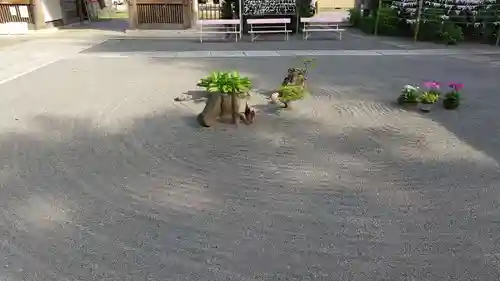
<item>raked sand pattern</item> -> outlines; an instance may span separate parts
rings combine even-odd
[[[164,203],[181,209],[188,207],[195,212],[205,212],[229,200],[232,214],[236,220],[231,223],[242,227],[251,221],[258,224],[265,223],[257,239],[262,239],[263,260],[273,264],[280,263],[270,257],[292,254],[298,243],[308,243],[308,249],[315,254],[302,254],[296,257],[308,264],[313,260],[321,264],[333,261],[330,265],[318,266],[316,275],[330,267],[337,279],[340,273],[353,265],[363,272],[381,271],[380,276],[398,277],[396,272],[409,265],[427,262],[443,265],[417,270],[413,273],[423,281],[443,277],[450,273],[436,273],[452,264],[455,251],[463,251],[464,247],[474,249],[460,254],[464,260],[453,276],[458,279],[463,278],[465,269],[473,270],[472,260],[487,259],[479,254],[494,245],[484,241],[485,237],[471,228],[480,215],[484,220],[495,207],[486,199],[498,196],[498,165],[496,161],[462,141],[443,127],[418,112],[408,112],[386,103],[328,98],[312,98],[298,103],[293,112],[282,112],[278,117],[272,113],[273,107],[262,104],[258,122],[252,127],[240,127],[222,126],[193,133],[185,123],[170,126],[168,131],[174,132],[170,142],[162,145],[174,148],[168,158],[175,170],[179,172],[189,170],[192,178],[174,183],[184,189],[181,195],[173,193]],[[199,193],[199,186],[216,190],[227,198],[222,202]],[[201,111],[201,105],[176,105],[187,117]],[[481,206],[471,203],[473,193],[485,200]],[[156,190],[158,196],[148,196],[147,200],[161,198],[162,190]],[[345,275],[351,280],[360,276],[351,271]],[[457,213],[447,213],[449,209],[461,210]],[[295,221],[287,227],[283,220]],[[427,278],[422,271],[432,271]],[[143,190],[143,197],[152,191]],[[252,101],[259,104],[263,97]],[[487,277],[476,271],[476,276]]]
[[[5,262],[1,278],[10,280],[72,280],[79,277],[88,280],[395,280],[499,280],[497,190],[500,182],[496,156],[484,146],[481,150],[472,145],[478,139],[467,139],[442,124],[459,117],[457,112],[436,112],[426,115],[401,109],[393,105],[375,79],[363,82],[378,93],[370,98],[359,88],[342,86],[352,75],[330,74],[328,67],[318,67],[313,96],[295,104],[293,111],[278,113],[259,92],[250,100],[259,110],[257,123],[251,126],[221,125],[206,129],[196,125],[195,117],[203,107],[203,101],[173,102],[183,86],[187,90],[205,70],[189,62],[148,63],[148,68],[138,68],[143,61],[72,61],[48,69],[74,69],[60,74],[70,85],[44,85],[34,94],[22,80],[12,83],[23,97],[9,96],[9,107],[0,112],[2,135],[0,142],[1,166],[0,212],[2,248],[0,260]],[[470,118],[462,119],[479,138],[488,133],[491,139],[499,133],[475,122],[490,116],[492,109],[471,94],[466,101],[478,108]],[[109,76],[101,81],[123,81],[104,93],[94,83],[104,73]],[[286,69],[260,61],[257,68],[272,73]],[[188,73],[196,74],[192,80],[181,80]],[[362,75],[367,66],[361,65],[355,72]],[[144,71],[142,76],[133,75],[137,69]],[[398,79],[396,70],[390,79]],[[341,71],[349,71],[348,63]],[[177,77],[174,84],[168,77]]]

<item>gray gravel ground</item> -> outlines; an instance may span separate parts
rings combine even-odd
[[[0,34],[0,48],[2,48],[14,45],[27,41],[27,39],[13,38],[12,38],[5,36],[1,36]]]
[[[278,114],[258,94],[251,100],[260,111],[256,125],[235,127],[222,124],[214,128],[202,129],[195,125],[195,116],[203,106],[202,102],[173,103],[173,97],[195,89],[196,79],[214,69],[237,69],[255,79],[257,91],[269,91],[279,83],[286,69],[294,63],[292,58],[158,59],[129,58],[109,59],[87,57],[63,60],[0,86],[3,99],[0,108],[0,280],[380,280],[499,280],[499,220],[498,201],[500,148],[498,77],[496,68],[446,57],[423,57],[384,56],[372,57],[321,57],[309,80],[313,96],[297,104],[293,111]],[[446,112],[439,107],[427,115],[402,110],[392,105],[400,87],[411,82],[422,82],[428,79],[465,83],[463,106],[458,111]]]
[[[348,35],[341,41],[334,39],[333,35],[320,35],[309,40],[303,40],[298,37],[292,37],[287,41],[283,40],[282,36],[273,36],[266,36],[262,39],[258,39],[259,41],[252,43],[249,38],[245,38],[243,42],[234,43],[229,40],[223,41],[219,39],[215,40],[207,40],[207,42],[200,43],[198,38],[193,38],[189,40],[168,40],[146,39],[137,40],[117,39],[108,40],[102,44],[100,44],[86,50],[85,53],[100,52],[128,52],[132,53],[138,51],[215,51],[262,50],[361,50],[384,49],[401,49],[396,46],[381,42],[375,39],[359,38]]]

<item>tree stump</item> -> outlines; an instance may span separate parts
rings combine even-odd
[[[222,95],[218,93],[211,93],[208,98],[204,109],[198,116],[197,120],[199,124],[205,127],[210,127],[214,125],[217,121],[221,114],[222,106],[221,107],[222,101]]]
[[[234,122],[234,113],[237,116],[240,110],[240,99],[237,97],[233,95],[222,95],[222,100],[220,118],[226,120],[230,120],[230,119]]]
[[[207,100],[204,110],[198,115],[197,119],[199,124],[205,127],[212,127],[218,120],[227,121],[231,120],[232,123],[237,125],[240,120],[247,125],[252,123],[255,119],[255,109],[251,108],[246,105],[245,114],[240,113],[241,99],[235,95],[228,95],[217,93],[212,93]]]
[[[234,95],[232,95],[231,98],[231,104],[232,120],[233,124],[238,125],[239,121],[239,98]]]

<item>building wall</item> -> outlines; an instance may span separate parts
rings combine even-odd
[[[34,19],[33,15],[32,6],[29,0],[0,0],[0,35],[7,34],[23,34],[28,33],[29,30],[34,29]]]
[[[63,20],[64,24],[67,24],[79,21],[80,20],[77,2],[76,0],[60,0],[62,12]]]
[[[53,22],[59,20],[63,21],[63,16],[61,6],[61,4],[59,0],[41,0],[42,8],[44,14],[44,18],[45,22]]]
[[[356,0],[317,0],[318,8],[320,12],[323,11],[328,11],[336,9],[348,9],[352,8],[356,6]]]

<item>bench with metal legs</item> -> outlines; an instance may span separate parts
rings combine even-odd
[[[199,20],[198,25],[200,26],[200,30],[198,32],[200,35],[200,42],[203,42],[203,34],[235,34],[235,41],[237,42],[239,37],[241,37],[240,20],[236,19],[220,19],[218,20]]]
[[[346,30],[339,27],[339,23],[340,24],[347,21],[347,16],[345,12],[340,12],[328,16],[320,17],[316,17],[300,18],[300,22],[304,24],[302,31],[303,31],[303,39],[307,40],[314,32],[333,32],[338,34],[337,39],[342,40],[342,33]]]
[[[283,38],[288,41],[288,34],[292,31],[287,28],[287,24],[290,24],[291,20],[290,18],[263,18],[261,19],[247,19],[247,23],[250,27],[249,33],[251,36],[251,41],[253,42],[262,34],[278,34],[283,33],[285,37]]]

